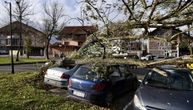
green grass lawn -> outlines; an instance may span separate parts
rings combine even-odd
[[[44,89],[46,86],[40,80],[36,80],[38,75],[37,73],[19,73],[15,74],[0,74],[0,110],[104,110],[107,108],[103,108],[89,104],[81,102],[74,101],[68,98],[59,96],[52,93]]]
[[[14,63],[27,63],[32,62],[30,63],[40,62],[44,62],[48,61],[44,58],[28,58],[30,59],[24,58],[20,58],[18,62],[15,61],[15,57],[14,59]],[[9,57],[0,57],[0,64],[10,64],[11,62],[11,58]]]

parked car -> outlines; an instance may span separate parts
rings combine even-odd
[[[53,67],[67,68],[68,69],[74,67],[75,63],[75,61],[71,59],[67,58],[63,58],[65,59],[52,59],[47,62],[41,66],[40,70],[40,74],[44,76],[46,74],[47,70],[48,69],[52,67]]]
[[[151,55],[148,55],[141,57],[141,60],[154,60],[154,56]]]
[[[170,68],[164,68],[158,67],[160,68],[155,68],[150,71],[145,77],[143,81],[138,89],[135,94],[133,101],[133,110],[192,110],[193,108],[193,78],[189,70],[184,69]]]
[[[72,69],[71,66],[65,67],[67,68],[61,67],[56,67],[48,69],[47,69],[46,73],[44,77],[44,83],[47,84],[58,87],[63,88],[67,88],[67,84],[69,79],[73,74],[80,66],[81,65],[75,65]]]
[[[100,67],[101,66],[93,66],[83,65],[77,70],[69,80],[68,91],[70,97],[88,101],[92,103],[99,104],[105,104],[110,105],[114,99],[116,97],[128,91],[131,91],[137,88],[138,82],[138,81],[135,75],[129,72],[127,65],[104,65]],[[94,71],[96,70],[91,68],[99,68],[98,71]]]

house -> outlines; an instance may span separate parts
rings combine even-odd
[[[175,57],[179,56],[179,47],[178,42],[182,40],[183,39],[193,39],[188,34],[184,33],[183,33],[180,32],[183,32],[181,30],[173,28],[158,28],[153,31],[149,33],[149,37],[146,41],[147,51],[147,53],[151,54],[155,56],[162,57]],[[173,43],[169,42],[162,40],[150,38],[153,36],[155,37],[167,39],[169,41],[171,40],[169,39],[171,39]],[[176,34],[178,34],[176,33],[181,33],[181,34],[180,34],[173,38],[171,37]]]
[[[30,39],[32,43],[31,45],[31,49],[30,56],[42,56],[44,55],[45,39],[44,41],[45,36],[46,35],[42,32],[26,24],[22,23],[22,40],[21,51],[20,55],[26,55],[25,42],[26,44],[25,39]],[[10,45],[11,41],[10,32],[10,24],[9,24],[5,26],[0,28],[0,54],[9,54],[10,52]],[[19,46],[20,40],[19,41],[20,26],[20,22],[18,21],[16,21],[12,23],[12,43],[13,53],[15,56],[18,50],[20,45]]]
[[[61,55],[59,54],[64,53],[66,55],[70,54],[70,53],[79,49],[86,40],[87,37],[98,30],[97,29],[95,26],[67,26],[62,29],[62,30],[59,34],[58,40],[59,38],[61,42],[57,42],[53,44],[49,47],[51,47],[52,54],[56,56]]]

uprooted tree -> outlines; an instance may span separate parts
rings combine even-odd
[[[80,3],[84,6],[83,11],[85,13],[87,20],[100,24],[101,22],[104,28],[105,29],[99,30],[103,32],[94,33],[85,43],[78,52],[78,54],[84,52],[86,48],[92,45],[97,41],[105,47],[109,45],[109,40],[124,39],[134,40],[141,39],[150,38],[166,41],[171,43],[174,38],[178,39],[177,42],[179,46],[180,41],[185,38],[179,38],[180,34],[191,32],[193,28],[192,26],[193,20],[193,0],[150,0],[152,1],[146,0],[114,0],[110,1],[104,0],[79,0],[78,3]],[[179,28],[182,26],[187,26],[183,31],[171,36],[170,39],[161,38],[156,36],[149,36],[150,30],[157,28]],[[112,29],[112,25],[116,23],[116,18],[125,15],[125,19],[113,28]],[[189,45],[193,40],[188,38]],[[142,34],[133,33],[137,30]],[[106,54],[105,50],[103,54]],[[168,61],[163,61],[166,62]]]

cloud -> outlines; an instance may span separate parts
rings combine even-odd
[[[40,23],[41,25],[41,21],[44,17],[43,4],[46,2],[58,1],[56,0],[25,0],[28,2],[31,4],[32,4],[32,6],[30,10],[32,10],[33,15],[29,16],[30,21],[37,22],[35,23]],[[57,0],[64,6],[65,12],[65,14],[73,18],[79,17],[80,15],[80,7],[76,2],[75,0]],[[10,17],[9,16],[7,10],[5,9],[6,3],[5,5],[4,1],[0,1],[0,10],[1,8],[0,15],[0,25],[3,26],[1,25],[9,23],[9,19],[6,19]],[[10,0],[10,1],[12,4],[12,9],[14,9],[15,5],[14,0]],[[69,18],[64,18],[64,20],[67,19]]]

